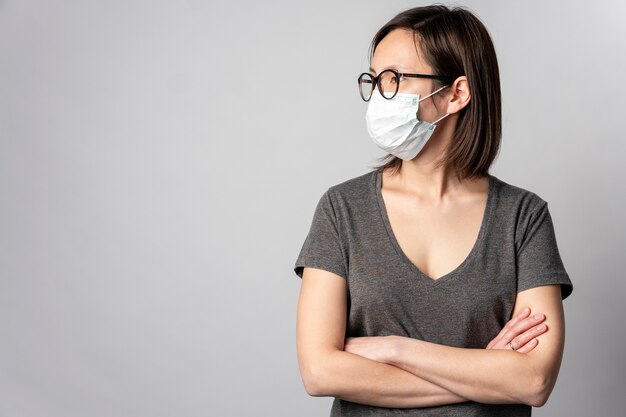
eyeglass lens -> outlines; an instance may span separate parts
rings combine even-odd
[[[370,74],[364,73],[359,77],[359,84],[360,94],[363,100],[367,101],[370,99],[373,89],[373,78]]]
[[[379,76],[377,80],[379,90],[384,98],[390,99],[394,97],[397,92],[399,83],[396,75],[393,71],[385,70]],[[369,100],[372,94],[374,86],[374,77],[370,74],[364,72],[359,79],[360,94],[365,101]]]
[[[379,84],[379,90],[381,90],[381,94],[386,98],[392,98],[397,92],[399,83],[396,75],[393,71],[385,70],[379,76],[378,82]]]

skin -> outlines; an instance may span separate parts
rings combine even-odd
[[[345,340],[347,297],[346,279],[329,272],[305,267],[301,286],[296,327],[299,365],[305,388],[312,396],[332,396],[358,403],[384,407],[422,407],[456,403],[471,400],[484,403],[519,403],[540,406],[545,403],[556,382],[563,352],[565,330],[563,308],[558,285],[541,286],[518,293],[511,319],[498,335],[483,349],[456,348],[400,336],[382,336],[349,338]],[[408,257],[426,274],[435,279],[454,269],[467,256],[477,236],[486,202],[488,178],[460,181],[446,167],[436,168],[434,164],[444,151],[456,127],[458,114],[472,99],[466,77],[459,77],[449,88],[419,103],[418,118],[431,122],[448,113],[420,153],[412,160],[404,162],[398,174],[383,176],[383,194],[394,233]],[[380,42],[372,59],[374,74],[389,68],[412,73],[433,74],[430,66],[423,60],[410,32],[395,29]],[[435,89],[431,79],[406,79],[399,91],[426,95]],[[421,220],[422,233],[411,233],[411,227]],[[511,341],[516,350],[509,347]]]

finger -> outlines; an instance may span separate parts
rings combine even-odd
[[[504,336],[500,339],[502,343],[507,344],[511,341],[516,337],[534,326],[538,325],[545,320],[545,316],[541,313],[537,313],[532,316],[520,321],[516,323],[508,329]]]
[[[513,326],[530,314],[530,308],[526,307],[516,316],[509,320],[501,330],[497,336],[490,342],[490,346],[498,342]]]
[[[544,333],[548,330],[547,326],[544,322],[538,326],[533,327],[517,337],[513,338],[511,342],[515,348],[517,350],[523,346],[528,343],[533,339]]]
[[[530,341],[520,348],[515,351],[522,353],[527,353],[534,349],[537,345],[539,340],[535,339],[530,340]]]
[[[530,313],[530,307],[525,307],[520,313],[507,322],[496,337],[488,344],[487,349],[490,349],[500,341],[504,335],[508,332],[521,320],[527,317]]]

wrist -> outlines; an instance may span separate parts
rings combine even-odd
[[[389,364],[404,369],[421,356],[427,344],[423,340],[410,338],[411,337],[393,336],[393,341],[391,344],[392,348],[390,349]]]
[[[398,367],[406,363],[406,358],[414,355],[419,348],[421,342],[420,340],[407,337],[397,336],[390,336],[390,348],[388,351],[388,363]]]

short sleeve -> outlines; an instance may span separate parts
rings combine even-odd
[[[310,228],[296,261],[294,268],[295,272],[301,279],[304,267],[310,267],[318,269],[322,269],[336,274],[347,279],[347,266],[346,257],[342,245],[335,214],[330,196],[330,190],[327,190],[320,199],[315,210]]]
[[[563,264],[558,248],[552,220],[547,202],[543,201],[540,206],[530,214],[517,255],[517,271],[518,279],[517,292],[544,285],[555,284],[561,284],[561,295],[563,300],[573,292],[573,285]]]

